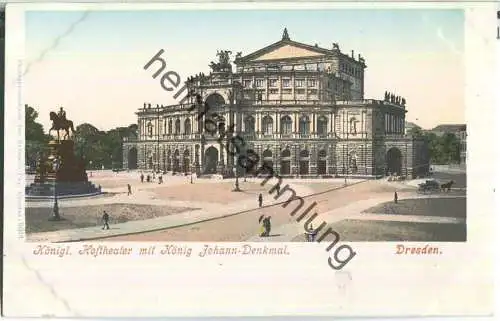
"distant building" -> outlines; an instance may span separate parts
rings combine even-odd
[[[453,134],[459,139],[460,143],[460,160],[461,164],[466,164],[466,159],[467,143],[466,145],[467,135],[466,124],[443,124],[437,126],[428,132],[431,132],[438,136],[441,136],[447,133]]]
[[[245,140],[245,147],[260,157],[258,166],[266,165],[283,177],[326,177],[351,176],[376,177],[394,173],[408,177],[423,176],[428,172],[429,155],[426,143],[423,139],[405,136],[406,100],[389,92],[381,93],[382,99],[365,99],[364,81],[365,59],[359,55],[342,53],[335,42],[330,49],[308,45],[291,40],[285,28],[281,40],[245,56],[240,53],[236,55],[234,72],[227,51],[218,52],[219,62],[211,64],[212,72],[207,76],[200,74],[187,80],[185,85],[192,94],[187,102],[171,106],[146,104],[137,111],[139,131],[139,138],[124,142],[124,168],[179,172],[196,172],[201,175],[218,173],[224,175],[245,174],[244,169],[237,165],[236,158],[225,149],[227,136],[223,142],[210,135],[205,128],[207,120],[215,124],[219,133],[225,133],[227,128]],[[192,106],[202,107],[206,103],[211,111],[198,120],[196,110],[190,111]],[[148,69],[156,73],[160,65],[157,61]]]
[[[414,123],[410,122],[405,122],[405,135],[409,135],[415,128],[422,129],[421,127]]]

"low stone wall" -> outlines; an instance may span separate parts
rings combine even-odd
[[[450,165],[431,165],[431,171],[436,172],[440,172],[459,173],[465,173],[466,171],[466,165],[464,164],[459,164],[461,165],[456,164],[452,164]]]

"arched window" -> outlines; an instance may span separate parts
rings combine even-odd
[[[302,116],[299,121],[299,133],[302,135],[308,135],[310,131],[309,126],[309,118],[306,116]]]
[[[358,121],[355,117],[351,117],[349,121],[350,129],[350,133],[353,134],[357,134],[357,125]]]
[[[265,116],[262,120],[262,127],[264,135],[272,135],[273,131],[273,119],[269,116]]]
[[[286,149],[281,152],[281,159],[280,174],[283,175],[289,175],[290,173],[290,165],[291,161],[290,159],[291,153],[289,149]]]
[[[244,123],[245,127],[245,133],[250,134],[255,132],[255,119],[251,116],[247,116],[245,119]]]
[[[301,175],[305,175],[309,174],[309,151],[307,150],[301,150],[299,154],[299,174]]]
[[[191,134],[191,122],[189,118],[185,120],[184,127],[184,133],[187,134]]]
[[[290,116],[283,116],[281,119],[281,131],[280,129],[281,134],[285,134],[285,135],[293,133],[292,132],[292,118],[291,120]]]
[[[148,122],[147,124],[147,128],[148,136],[151,137],[152,137],[153,133],[153,126],[151,122]]]
[[[327,118],[323,116],[320,116],[317,121],[317,130],[318,136],[322,137],[326,137],[328,129],[327,130],[328,123]]]
[[[268,172],[273,170],[273,154],[271,150],[267,149],[262,153],[263,158],[262,160],[264,171]]]
[[[327,154],[326,150],[320,150],[318,151],[317,170],[317,174],[320,175],[325,175],[326,173],[326,166]]]
[[[170,118],[168,121],[168,134],[172,134],[172,121]]]
[[[181,130],[181,128],[180,130],[181,124],[180,119],[177,119],[175,122],[175,133],[176,135],[180,134]]]
[[[217,125],[218,132],[219,134],[223,134],[226,130],[225,122],[225,118],[223,116],[217,115],[212,116],[215,118],[212,118],[216,121]]]

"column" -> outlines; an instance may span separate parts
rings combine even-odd
[[[275,128],[274,133],[277,134],[279,133],[279,116],[277,111],[275,114]],[[275,137],[276,139],[276,134]]]
[[[297,137],[298,131],[298,115],[295,111],[294,113],[293,116],[293,127],[294,137]]]
[[[312,116],[312,128],[310,128],[310,131],[314,138],[315,136],[316,138],[316,113],[313,113]]]
[[[333,113],[330,113],[329,121],[330,125],[330,133],[334,133],[334,120]]]
[[[256,127],[255,125],[257,133],[261,134],[261,114],[262,113],[258,112],[256,114]],[[257,137],[260,137],[260,135],[257,135]]]

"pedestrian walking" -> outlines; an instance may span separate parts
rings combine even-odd
[[[132,194],[131,185],[129,184],[127,184],[128,191],[128,195],[131,195]]]
[[[271,232],[271,218],[270,216],[266,216],[268,217],[264,218],[262,222],[263,222],[264,230],[264,235],[265,237],[269,237]]]
[[[394,203],[396,203],[397,205],[398,201],[398,196],[397,191],[395,191],[394,196]]]
[[[144,174],[141,172],[140,179],[142,184],[144,181]]]
[[[307,234],[306,235],[308,242],[314,242],[317,233],[316,229],[315,231],[312,224],[311,223],[308,229],[305,234]]]
[[[103,229],[109,230],[109,218],[110,218],[108,213],[105,210],[104,213],[102,217],[103,222],[104,224],[102,229],[105,230]]]
[[[264,215],[261,215],[259,219],[259,224],[261,224],[261,228],[259,234],[260,237],[268,237],[270,236],[271,228],[271,217],[269,216],[265,217]]]
[[[261,192],[258,197],[258,201],[259,207],[262,207],[263,201],[263,197]]]

